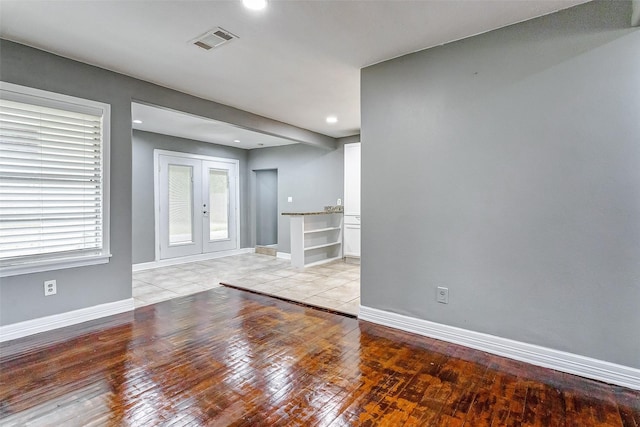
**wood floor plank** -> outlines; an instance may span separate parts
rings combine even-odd
[[[121,315],[5,343],[0,348],[0,424],[4,426],[43,425],[86,426],[154,425],[173,426],[205,425],[224,426],[474,426],[609,426],[640,427],[640,392],[576,377],[319,310],[229,288],[218,288],[205,292],[136,309],[132,316]]]

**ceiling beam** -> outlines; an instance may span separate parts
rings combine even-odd
[[[343,144],[356,143],[361,142],[360,134],[356,134],[356,135],[347,136],[347,137],[338,138],[337,141],[339,144]]]
[[[147,96],[131,99],[135,102],[168,109],[200,117],[207,118],[227,123],[234,126],[248,130],[266,134],[311,146],[328,150],[334,150],[337,146],[337,139],[286,123],[255,114],[229,106],[189,95],[170,89],[163,88],[156,94],[154,90],[147,91]],[[144,84],[153,85],[150,83],[144,82]]]
[[[632,0],[632,9],[631,26],[640,26],[640,0]]]

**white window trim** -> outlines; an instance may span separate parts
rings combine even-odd
[[[88,108],[102,110],[103,124],[102,132],[103,138],[101,146],[102,150],[103,202],[103,241],[102,252],[98,254],[79,256],[62,257],[56,258],[56,254],[52,254],[51,258],[28,261],[21,264],[15,264],[8,266],[0,266],[0,277],[6,277],[40,272],[108,263],[111,256],[110,247],[110,130],[111,126],[110,115],[110,105],[105,103],[75,97],[9,83],[0,81],[0,91],[9,94],[12,99],[18,100],[22,97],[27,102],[33,102],[33,98],[39,98],[40,105],[60,108],[60,103],[73,106],[80,110]]]

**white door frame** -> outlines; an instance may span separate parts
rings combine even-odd
[[[154,149],[154,204],[155,242],[155,262],[161,261],[160,254],[160,217],[159,186],[160,182],[159,175],[159,168],[160,164],[159,159],[161,155],[218,162],[231,164],[235,166],[235,177],[236,184],[235,195],[237,203],[235,214],[236,231],[235,235],[236,245],[236,249],[240,249],[240,199],[239,160],[235,159],[222,158],[188,153],[157,149]]]

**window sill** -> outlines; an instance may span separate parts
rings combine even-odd
[[[16,265],[0,267],[0,277],[7,277],[55,270],[104,264],[108,263],[112,254],[100,254],[102,255],[79,256],[71,258],[38,261]]]

